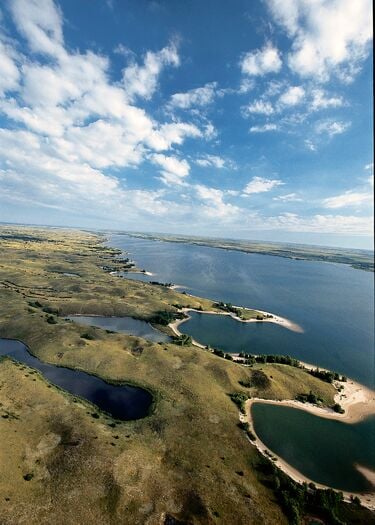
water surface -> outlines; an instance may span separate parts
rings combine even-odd
[[[94,404],[100,409],[108,413],[116,419],[123,420],[139,419],[148,415],[152,402],[152,395],[147,391],[141,388],[122,384],[116,385],[108,383],[96,376],[78,370],[74,370],[45,363],[41,361],[30,353],[27,348],[22,342],[14,340],[0,339],[0,356],[8,356],[33,368],[40,371],[45,378],[55,385],[74,395],[87,400]]]
[[[140,337],[153,342],[167,342],[171,340],[171,338],[165,334],[154,328],[147,322],[129,317],[117,317],[71,315],[66,318],[79,324],[98,327],[104,329],[136,336]]]
[[[357,424],[349,424],[334,420],[318,417],[305,411],[289,407],[273,405],[259,402],[253,404],[251,408],[255,432],[266,446],[311,480],[343,491],[354,492],[368,491],[375,488],[354,466],[358,464],[375,470],[375,415]]]
[[[235,352],[240,346],[254,353],[288,354],[307,362],[337,371],[373,388],[375,383],[374,366],[374,273],[354,269],[348,265],[296,260],[272,256],[244,253],[188,244],[182,244],[134,238],[123,235],[113,235],[110,239],[110,245],[129,252],[138,265],[153,273],[152,280],[177,283],[184,286],[188,293],[252,308],[269,311],[292,320],[304,328],[304,334],[295,333],[272,324],[247,324],[231,322],[224,317],[192,315],[192,320],[181,325],[181,330],[205,344],[220,347],[225,346],[225,350]]]

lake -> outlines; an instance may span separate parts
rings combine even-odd
[[[124,235],[110,235],[109,245],[130,253],[138,266],[153,273],[152,277],[145,276],[141,279],[180,284],[187,293],[247,307],[269,311],[290,319],[300,325],[304,331],[301,335],[275,325],[258,323],[244,324],[223,317],[193,314],[191,320],[181,325],[181,330],[203,343],[232,352],[242,350],[254,353],[288,354],[307,362],[337,371],[373,388],[375,383],[374,366],[374,274],[339,264],[295,260],[272,256],[244,253],[188,244],[182,244],[135,238]],[[136,279],[138,274],[132,274],[131,278]]]
[[[312,481],[341,490],[351,492],[361,492],[371,490],[371,485],[361,473],[355,468],[356,463],[375,470],[375,415],[357,424],[349,424],[334,420],[318,417],[305,411],[288,407],[254,402],[251,408],[256,433],[265,445]]]
[[[232,353],[242,351],[257,354],[280,354],[289,355],[309,363],[339,372],[374,389],[374,273],[354,269],[347,265],[296,260],[272,256],[244,253],[201,246],[134,238],[124,235],[111,235],[109,244],[130,253],[138,266],[153,273],[152,277],[142,276],[142,281],[155,280],[180,285],[187,293],[233,304],[268,311],[294,321],[303,328],[304,333],[296,333],[271,323],[240,323],[228,317],[190,312],[191,319],[178,328],[200,342]],[[355,467],[356,462],[375,470],[375,417],[368,418],[361,423],[350,425],[316,416],[293,408],[256,403],[253,407],[253,419],[255,430],[266,446],[288,462],[307,477],[319,483],[342,490],[356,492],[367,491],[371,486]],[[137,279],[137,274],[123,274],[124,278]]]
[[[71,394],[87,400],[116,419],[123,420],[139,419],[148,415],[153,401],[152,395],[147,391],[141,388],[122,384],[111,384],[96,376],[78,370],[74,370],[42,362],[28,351],[27,347],[22,342],[14,340],[0,339],[0,356],[8,356],[35,369],[40,371],[45,378],[55,385],[65,390]]]

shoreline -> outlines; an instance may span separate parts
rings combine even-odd
[[[211,310],[199,310],[187,307],[180,309],[180,312],[187,314],[187,317],[183,319],[178,319],[168,325],[177,336],[183,335],[177,328],[183,323],[191,319],[188,312],[195,312],[200,314],[219,315],[223,315],[228,316],[237,321],[243,323],[265,323],[265,322],[277,324],[287,329],[297,333],[303,333],[304,331],[302,327],[290,320],[262,310],[254,310],[266,316],[273,316],[262,319],[250,319],[244,320],[240,318],[232,312],[219,312]],[[193,344],[201,348],[206,348],[205,346],[193,339]],[[250,308],[240,307],[235,308],[242,308],[246,310],[251,310]]]
[[[276,459],[275,464],[286,474],[298,483],[314,483],[318,488],[327,489],[332,487],[318,483],[308,478],[267,447],[255,432],[251,414],[251,405],[255,402],[273,404],[281,406],[287,406],[297,409],[304,410],[316,416],[341,421],[348,424],[356,423],[375,413],[375,391],[347,377],[347,382],[334,382],[334,387],[343,386],[342,390],[337,392],[334,397],[334,402],[341,405],[345,412],[341,414],[328,407],[320,407],[309,403],[305,403],[295,400],[269,400],[261,398],[253,398],[246,401],[246,415],[240,414],[240,420],[248,423],[256,439],[249,442],[255,446],[262,455],[270,459],[265,450],[269,451]],[[352,496],[359,496],[361,504],[371,510],[375,511],[375,472],[361,465],[356,465],[357,470],[371,482],[374,486],[373,492],[361,493],[342,491],[345,501],[350,502]],[[189,310],[199,313],[222,315],[228,315],[241,322],[265,322],[255,319],[243,320],[229,312],[202,311],[191,308],[184,308],[179,311],[188,314]],[[178,319],[168,325],[176,336],[182,335],[178,328],[180,324],[188,321],[190,316],[184,319]],[[293,322],[275,315],[273,318],[264,321],[272,321],[292,330],[286,323],[294,324]],[[299,360],[301,365],[308,370],[318,368],[322,370],[327,370]],[[192,344],[203,349],[207,347],[192,338]],[[274,315],[262,310],[263,314]],[[230,354],[235,358],[237,354]]]
[[[304,475],[280,456],[266,446],[255,432],[251,412],[251,407],[254,402],[262,403],[275,404],[282,406],[291,406],[305,411],[307,407],[302,403],[297,407],[293,401],[278,401],[254,398],[246,401],[245,406],[246,414],[240,414],[240,421],[247,422],[251,430],[255,437],[255,440],[248,440],[252,445],[256,447],[261,454],[268,459],[270,459],[268,452],[275,458],[274,463],[278,468],[292,479],[300,484],[305,483],[313,483],[317,488],[324,489],[332,489],[338,492],[342,492],[344,496],[344,501],[351,502],[351,496],[357,496],[361,499],[361,504],[371,510],[375,510],[375,484],[372,492],[348,492],[325,485],[312,480]],[[362,466],[356,465],[357,470],[368,479],[369,482],[374,484],[375,474],[372,470]],[[341,415],[332,412],[332,416],[322,416],[334,419],[340,419],[336,417]],[[314,408],[321,410],[317,407],[310,405]]]

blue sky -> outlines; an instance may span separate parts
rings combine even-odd
[[[372,98],[372,8],[370,0],[210,0],[202,1],[90,0],[8,0],[0,5],[0,221],[191,234],[372,248],[373,185]]]

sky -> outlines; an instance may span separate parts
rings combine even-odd
[[[373,202],[372,0],[140,0],[4,0],[0,5],[0,221],[135,231],[159,232],[306,243],[372,249]]]

